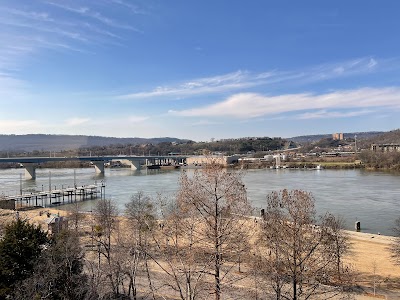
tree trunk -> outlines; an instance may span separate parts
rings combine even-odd
[[[218,221],[219,213],[218,208],[219,210],[218,200],[217,196],[216,196],[215,207],[214,231],[215,243],[215,298],[216,300],[220,300],[221,287],[220,286],[220,254],[220,242],[218,228]],[[217,191],[215,189],[215,196],[216,194],[217,195]]]

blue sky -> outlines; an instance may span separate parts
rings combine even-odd
[[[338,1],[278,1],[256,0],[252,1],[224,0],[219,1],[109,0],[75,1],[39,0],[1,0],[0,6],[0,134],[46,133],[51,134],[78,134],[125,137],[154,137],[169,136],[204,141],[215,138],[255,136],[288,137],[307,134],[395,129],[400,127],[400,74],[399,1],[342,0]]]

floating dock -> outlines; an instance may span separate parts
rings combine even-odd
[[[82,201],[100,198],[105,198],[105,183],[100,183],[102,184],[86,185],[69,188],[52,190],[48,191],[42,191],[11,196],[4,196],[0,198],[0,208],[19,210],[31,207],[49,207]]]

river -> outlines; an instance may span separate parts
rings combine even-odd
[[[316,201],[317,214],[323,214],[327,211],[343,218],[346,224],[346,229],[354,230],[354,222],[360,221],[363,232],[393,235],[392,229],[396,218],[400,217],[400,174],[359,170],[302,170],[282,169],[278,170],[264,169],[246,170],[243,180],[248,192],[248,197],[254,206],[258,209],[265,207],[266,195],[272,191],[284,189],[299,189],[312,192]],[[20,194],[20,186],[24,192],[32,190],[48,190],[50,180],[53,189],[74,185],[74,178],[78,186],[92,184],[103,180],[106,184],[106,195],[115,201],[121,212],[124,208],[124,205],[132,195],[139,191],[144,191],[148,196],[156,197],[157,192],[173,197],[178,188],[180,171],[145,170],[137,171],[122,169],[106,169],[104,176],[95,175],[94,169],[76,169],[74,174],[74,169],[36,169],[36,180],[20,180],[20,174],[24,173],[24,169],[14,169],[0,170],[0,193],[8,195]],[[85,201],[84,209],[90,211],[95,201]]]

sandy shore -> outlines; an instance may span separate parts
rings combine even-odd
[[[346,260],[353,265],[357,273],[357,282],[360,286],[367,287],[367,292],[373,294],[373,287],[375,281],[376,293],[380,296],[384,296],[386,297],[381,299],[400,299],[400,266],[395,264],[391,257],[390,249],[391,244],[397,240],[395,237],[349,231],[346,231],[349,235],[351,246],[351,251],[347,257]],[[357,298],[361,300],[366,299],[377,299],[379,298],[364,295]]]
[[[376,262],[376,274],[382,277],[399,278],[400,280],[400,266],[395,265],[391,259],[390,254],[389,247],[397,238],[393,237],[373,234],[350,231],[345,231],[349,236],[351,247],[351,251],[346,258],[347,261],[354,265],[358,272],[362,274],[371,275],[374,273],[373,268],[374,262]],[[45,222],[47,218],[47,213],[54,215],[59,214],[63,216],[68,215],[68,211],[54,208],[44,208],[40,209],[19,212],[20,217],[38,225],[40,224],[46,231],[47,225]],[[0,210],[0,222],[3,224],[10,221],[15,218],[15,212],[10,210]]]
[[[373,275],[374,271],[374,263],[376,266],[375,271],[379,276],[396,278],[396,277],[400,279],[400,266],[394,264],[391,258],[390,249],[389,251],[390,245],[399,239],[394,237],[365,233],[346,231],[348,233],[351,245],[351,251],[347,261],[352,263],[360,273],[370,274]]]
[[[349,236],[351,247],[350,253],[346,256],[345,260],[351,264],[356,271],[356,281],[359,286],[367,287],[367,291],[372,293],[372,287],[375,280],[376,292],[382,295],[386,295],[386,299],[400,299],[400,267],[392,261],[389,247],[397,238],[393,237],[373,234],[350,231],[345,231]],[[68,215],[68,211],[52,208],[29,210],[19,212],[19,217],[28,220],[34,224],[41,225],[44,230],[47,230],[46,220],[48,219],[47,214],[54,215],[58,214],[62,216]],[[15,211],[5,210],[0,210],[0,224],[3,225],[15,219],[16,215]],[[356,299],[378,299],[365,295],[359,295]]]

